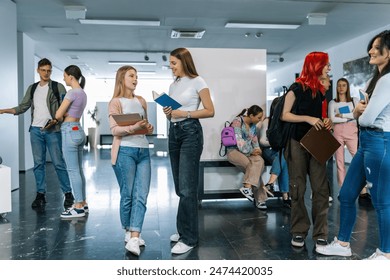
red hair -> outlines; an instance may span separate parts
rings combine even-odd
[[[302,84],[304,88],[310,88],[312,92],[313,98],[316,94],[318,90],[323,94],[325,94],[325,88],[320,82],[319,78],[322,74],[323,69],[329,62],[329,57],[327,53],[321,52],[310,52],[305,58],[304,64],[300,76],[295,81]]]

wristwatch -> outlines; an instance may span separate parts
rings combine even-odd
[[[187,111],[187,119],[191,118],[191,114],[190,111]]]

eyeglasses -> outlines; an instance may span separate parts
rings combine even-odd
[[[52,71],[51,69],[39,69],[40,72],[41,70],[41,72],[50,74]]]

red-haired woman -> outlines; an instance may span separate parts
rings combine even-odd
[[[285,154],[288,166],[291,201],[291,228],[292,238],[291,245],[298,247],[303,247],[311,225],[310,219],[305,204],[304,198],[306,190],[306,179],[308,174],[312,191],[312,208],[313,232],[312,237],[317,246],[322,246],[327,244],[328,230],[327,220],[329,204],[329,191],[326,170],[326,164],[322,164],[313,157],[299,143],[301,139],[313,126],[318,130],[323,127],[330,129],[333,123],[327,118],[322,119],[322,103],[325,98],[325,89],[319,77],[327,75],[330,69],[329,57],[327,53],[319,52],[311,52],[306,56],[300,76],[296,80],[296,82],[291,85],[286,97],[281,120],[294,123]]]

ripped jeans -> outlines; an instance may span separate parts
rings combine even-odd
[[[360,132],[359,147],[357,152],[353,158],[348,170],[346,177],[340,191],[339,199],[340,201],[340,227],[338,237],[339,240],[349,242],[356,219],[356,201],[362,188],[367,184],[370,190],[372,201],[376,211],[379,229],[380,240],[379,249],[383,252],[390,253],[390,132],[382,132],[364,128],[362,127]]]

